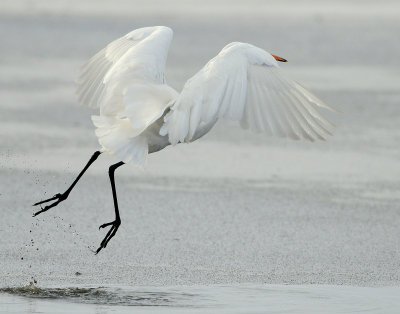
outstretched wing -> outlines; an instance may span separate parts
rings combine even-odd
[[[100,116],[92,116],[92,120],[96,128],[96,133],[103,150],[112,153],[124,162],[133,161],[138,164],[144,164],[148,151],[147,137],[141,135],[152,123],[162,116],[169,104],[178,96],[177,92],[165,84],[164,71],[169,47],[172,39],[173,33],[170,28],[161,26],[148,27],[135,30],[109,44],[94,56],[83,66],[81,75],[78,80],[78,94],[80,103],[95,107],[100,107]]]
[[[79,98],[79,103],[94,107],[100,107],[102,114],[109,115],[117,114],[124,110],[123,102],[123,98],[126,88],[135,84],[154,84],[156,85],[164,83],[164,70],[169,47],[173,36],[173,32],[170,28],[162,26],[156,26],[137,29],[112,42],[94,56],[82,67],[80,76],[77,81],[78,85],[77,93]]]
[[[186,83],[180,95],[166,117],[161,133],[169,135],[169,141],[173,144],[180,142],[190,142],[205,133],[219,118],[226,117],[232,120],[239,121],[242,127],[257,132],[265,132],[276,136],[310,140],[321,139],[330,134],[329,128],[334,126],[318,112],[317,107],[334,110],[299,84],[286,77],[271,54],[250,44],[238,43],[232,43],[227,46],[201,70]]]

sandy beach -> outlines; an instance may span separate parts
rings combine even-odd
[[[269,6],[257,1],[235,2],[227,11],[225,2],[181,6],[179,1],[173,1],[170,8],[162,7],[156,1],[143,6],[137,1],[130,3],[121,0],[119,11],[105,1],[87,2],[79,8],[77,2],[39,1],[35,4],[23,1],[6,1],[0,11],[0,70],[0,206],[2,213],[0,224],[0,287],[21,287],[36,279],[38,286],[95,285],[155,286],[240,284],[341,285],[360,287],[400,286],[400,181],[400,66],[399,19],[394,12],[399,4],[389,1],[383,6],[368,1],[360,8],[357,1],[323,5],[315,1],[299,1],[286,11],[291,1]],[[337,126],[328,142],[309,143],[278,139],[243,131],[236,123],[221,120],[207,136],[192,144],[170,147],[149,157],[144,170],[127,164],[115,173],[122,223],[116,236],[98,256],[93,253],[106,233],[97,227],[113,219],[114,212],[107,171],[109,165],[117,161],[112,156],[101,156],[80,182],[67,201],[46,213],[32,219],[33,203],[65,190],[98,146],[90,118],[97,111],[77,105],[74,82],[81,64],[110,41],[136,28],[151,25],[167,25],[174,29],[174,37],[167,64],[167,81],[177,90],[226,44],[232,41],[250,42],[290,60],[280,67],[342,113],[327,115]]]

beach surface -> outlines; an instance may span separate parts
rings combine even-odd
[[[0,248],[0,287],[23,287],[32,282],[39,287],[123,286],[142,287],[208,286],[254,284],[267,294],[260,285],[323,285],[362,288],[396,289],[400,282],[400,130],[400,55],[398,3],[389,1],[384,6],[372,1],[346,1],[322,4],[318,1],[285,1],[268,6],[259,1],[207,2],[198,5],[173,1],[168,8],[155,1],[145,3],[118,1],[89,1],[80,7],[77,1],[5,1],[0,10],[0,134]],[[195,143],[170,147],[149,157],[144,170],[129,164],[117,169],[116,182],[122,224],[117,234],[99,255],[93,254],[107,231],[97,226],[115,219],[108,173],[108,166],[119,161],[103,154],[88,171],[64,203],[34,218],[32,204],[66,189],[99,146],[90,119],[98,111],[77,105],[74,81],[78,75],[80,65],[111,41],[136,28],[151,25],[168,25],[175,31],[166,70],[167,82],[179,91],[189,78],[230,41],[250,42],[290,61],[280,66],[287,73],[343,113],[325,113],[337,126],[328,141],[312,143],[283,140],[244,131],[234,122],[220,121],[210,133]]]

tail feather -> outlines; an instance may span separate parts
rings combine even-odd
[[[146,137],[144,135],[132,136],[133,132],[129,119],[125,118],[125,119],[103,116],[92,116],[92,120],[96,128],[95,132],[104,151],[109,152],[117,156],[122,161],[126,163],[132,161],[137,164],[142,165],[145,163],[148,153],[148,145]]]

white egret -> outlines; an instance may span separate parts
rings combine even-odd
[[[185,142],[190,143],[206,134],[220,118],[227,118],[239,122],[243,128],[291,139],[320,140],[331,134],[329,130],[333,125],[318,112],[317,107],[333,109],[296,82],[287,78],[278,65],[278,61],[287,62],[282,58],[271,54],[251,44],[234,42],[227,45],[196,74],[187,81],[180,94],[166,84],[164,72],[168,51],[173,35],[172,31],[169,27],[158,26],[137,29],[112,42],[90,59],[82,68],[77,91],[80,103],[93,107],[100,107],[100,114],[92,117],[101,149],[95,152],[87,164],[69,188],[63,193],[59,193],[51,198],[38,202],[33,206],[54,201],[35,213],[34,216],[46,211],[64,201],[80,178],[101,153],[105,152],[118,156],[120,162],[110,166],[109,171],[115,210],[115,220],[99,227],[112,226],[95,253],[106,247],[111,238],[115,235],[121,223],[114,180],[114,170],[126,163],[143,164],[148,154],[159,151],[167,146]]]

